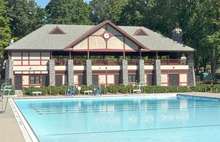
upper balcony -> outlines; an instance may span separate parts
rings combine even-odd
[[[122,60],[120,59],[91,59],[92,61],[92,65],[101,66],[107,66],[105,65],[110,66],[121,65]],[[161,59],[160,62],[161,60],[161,65],[186,65],[186,62],[180,59]],[[67,60],[69,59],[55,59],[55,65],[58,66],[63,66],[67,65]],[[85,65],[86,61],[85,59],[74,59],[73,62],[74,65],[83,66]],[[139,59],[128,59],[127,62],[128,60],[128,65],[138,65],[139,63]],[[148,60],[144,60],[144,64],[147,65],[154,65],[155,61],[154,59],[146,59]]]

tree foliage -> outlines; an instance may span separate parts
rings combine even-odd
[[[90,14],[90,8],[88,4],[87,4],[82,0],[51,0],[47,6],[46,7],[47,17],[47,21],[48,23],[61,24],[89,24],[90,22],[89,16]]]
[[[105,20],[110,20],[117,24],[121,23],[119,21],[121,17],[122,11],[125,7],[127,3],[128,0],[92,0],[90,4],[92,8],[92,12],[91,17],[92,21],[96,23],[99,23]]]
[[[35,0],[8,0],[8,13],[10,20],[10,24],[12,31],[12,35],[15,37],[20,38],[26,35],[34,30],[38,28],[43,24],[44,14],[43,9],[39,8],[36,3]]]
[[[4,0],[0,0],[0,57],[1,59],[4,51],[4,49],[8,44],[9,42],[11,37],[10,33],[9,20],[7,16],[6,5],[5,7],[5,2]]]
[[[171,32],[176,25],[178,23],[183,30],[183,40],[185,44],[196,49],[195,55],[195,63],[197,68],[202,67],[206,68],[207,64],[211,64],[213,73],[216,67],[216,63],[220,61],[220,5],[220,0],[93,0],[88,4],[83,1],[85,0],[51,0],[44,10],[36,5],[35,0],[7,0],[7,8],[5,6],[4,0],[0,0],[0,25],[1,39],[0,46],[3,47],[7,46],[11,36],[8,22],[9,21],[13,37],[21,38],[22,37],[39,27],[44,23],[65,24],[89,24],[93,23],[97,24],[105,20],[110,20],[119,25],[145,26],[146,27],[161,33],[167,36],[171,36]]]
[[[159,32],[167,36],[171,36],[171,32],[177,22],[183,30],[183,37],[184,43],[196,49],[195,55],[195,62],[197,67],[206,67],[206,65],[219,60],[219,58],[214,60],[213,57],[212,47],[219,45],[218,41],[219,39],[218,32],[220,28],[216,23],[218,23],[220,19],[219,17],[220,5],[220,0],[183,0],[179,1],[175,0],[128,0],[127,4],[123,10],[121,17],[120,23],[124,25],[138,25],[145,26],[149,28]],[[215,53],[220,55],[220,51]]]

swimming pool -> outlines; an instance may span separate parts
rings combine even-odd
[[[216,99],[200,98],[179,96],[167,97],[139,97],[111,97],[89,98],[50,99],[19,99],[15,101],[19,109],[33,130],[40,142],[121,142],[207,142],[211,140],[213,142],[220,142],[220,101]]]

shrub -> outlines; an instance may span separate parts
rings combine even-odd
[[[23,91],[25,95],[33,96],[31,95],[33,95],[32,92],[39,91],[41,91],[43,96],[44,95],[46,94],[43,90],[42,88],[31,87],[29,88],[25,88]]]
[[[130,85],[125,86],[127,85],[118,85],[118,92],[124,94],[130,93],[132,88],[132,86]]]
[[[142,88],[144,93],[162,93],[181,92],[208,92],[219,93],[220,91],[220,86],[219,84],[211,85],[204,84],[200,84],[194,87],[180,87],[182,86],[177,87],[173,87],[155,86],[145,86]],[[65,91],[67,90],[67,86],[48,86],[50,87],[35,88],[33,87],[29,88],[25,88],[23,91],[25,95],[32,95],[32,92],[35,91],[41,91],[42,93],[42,95],[65,95]],[[115,94],[120,93],[124,94],[131,93],[133,89],[137,89],[137,86],[127,85],[111,85],[106,87],[102,85],[101,90],[102,94],[106,94],[108,93]],[[83,85],[81,88],[80,93],[83,94],[85,90],[94,90],[94,87],[92,86],[88,86]]]
[[[91,86],[82,85],[81,87],[80,94],[84,94],[84,91],[89,90],[94,90],[94,88],[95,87]]]
[[[117,85],[112,85],[105,87],[107,92],[110,93],[114,94],[118,93],[119,90]]]

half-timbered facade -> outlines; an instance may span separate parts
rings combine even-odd
[[[106,21],[98,25],[93,26],[87,25],[46,25],[31,33],[25,37],[6,48],[8,54],[8,58],[6,68],[6,77],[11,80],[17,89],[33,86],[38,87],[42,86],[69,85],[97,85],[125,84],[125,85],[137,83],[149,85],[170,86],[191,86],[195,85],[195,78],[193,64],[193,49],[163,36],[144,27],[126,26],[117,26],[109,21]]]

